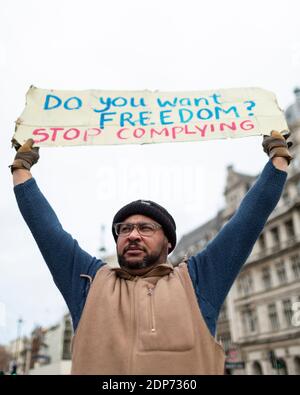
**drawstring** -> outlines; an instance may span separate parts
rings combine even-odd
[[[80,277],[85,278],[87,278],[89,280],[90,284],[90,286],[93,280],[91,276],[84,274],[80,274]]]

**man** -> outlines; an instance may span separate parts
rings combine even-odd
[[[39,159],[38,148],[33,147],[33,140],[29,140],[22,146],[14,142],[18,152],[11,167],[16,198],[21,212],[32,233],[60,291],[69,307],[75,332],[72,354],[72,374],[224,374],[224,351],[214,338],[219,311],[234,281],[281,195],[287,175],[287,168],[292,158],[288,150],[292,143],[286,141],[289,135],[273,131],[270,136],[264,136],[263,147],[270,158],[260,176],[244,198],[235,214],[204,249],[175,268],[168,262],[167,256],[176,246],[176,227],[174,219],[163,207],[151,201],[141,200],[130,203],[118,211],[113,220],[112,231],[115,239],[120,268],[111,269],[100,260],[92,257],[80,248],[77,242],[62,227],[54,212],[31,176],[30,169]]]

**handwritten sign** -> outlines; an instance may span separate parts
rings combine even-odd
[[[31,86],[27,94],[25,109],[16,122],[16,129],[14,137],[21,144],[29,138],[33,138],[37,146],[64,146],[87,145],[122,144],[137,144],[190,141],[242,137],[265,134],[270,134],[271,130],[280,130],[287,129],[284,113],[278,106],[275,95],[271,92],[258,88],[242,88],[205,91],[173,92],[145,91],[115,91],[93,90],[78,91],[46,90]]]

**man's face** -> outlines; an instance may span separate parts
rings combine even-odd
[[[170,245],[164,233],[162,228],[156,229],[152,236],[141,236],[136,227],[135,227],[130,234],[124,236],[119,234],[117,241],[117,248],[118,260],[121,267],[125,267],[133,269],[141,269],[166,262],[168,251]],[[129,217],[122,222],[135,224],[140,223],[153,223],[157,224],[157,222],[146,216],[137,214]]]

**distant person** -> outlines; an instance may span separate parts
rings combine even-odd
[[[271,136],[263,136],[263,147],[269,158],[260,176],[245,196],[236,212],[204,249],[174,268],[167,259],[176,246],[176,227],[174,219],[165,208],[150,200],[136,200],[121,208],[112,219],[112,231],[115,241],[120,268],[113,268],[82,250],[72,236],[63,229],[55,213],[39,189],[30,172],[31,166],[39,160],[39,150],[30,138],[23,146],[14,141],[17,152],[11,168],[16,198],[21,212],[36,241],[57,285],[65,300],[71,313],[75,334],[73,341],[72,362],[72,374],[157,375],[178,375],[224,374],[224,350],[215,339],[216,325],[220,309],[233,283],[251,251],[269,216],[279,201],[287,176],[287,168],[292,158],[288,150],[292,142],[287,142],[288,134],[272,131]],[[250,156],[248,161],[256,161]],[[106,207],[99,207],[100,212]]]

